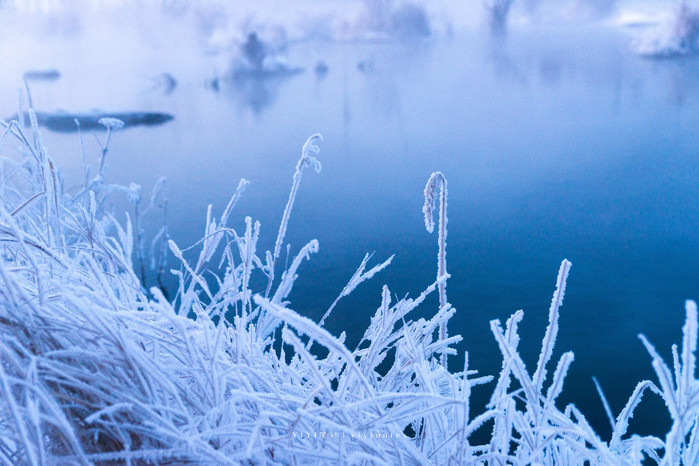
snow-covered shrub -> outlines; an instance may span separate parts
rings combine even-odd
[[[672,22],[665,25],[658,31],[653,31],[652,35],[638,45],[638,50],[641,55],[653,58],[667,58],[690,55],[693,55],[699,52],[699,12],[692,8],[684,1],[682,1],[673,15]]]
[[[365,12],[364,21],[369,32],[384,34],[390,36],[396,36],[400,38],[412,38],[429,36],[431,32],[430,21],[424,6],[420,3],[408,2],[396,2],[393,0],[364,0]]]
[[[194,261],[162,230],[156,244],[166,245],[180,264],[178,291],[168,300],[157,286],[146,292],[135,270],[139,238],[128,215],[123,225],[104,208],[108,196],[126,190],[137,206],[141,192],[134,186],[122,189],[107,184],[100,169],[75,195],[66,192],[32,117],[32,128],[3,122],[0,201],[0,460],[8,464],[337,464],[639,464],[650,459],[663,464],[697,464],[696,422],[699,412],[695,374],[697,335],[697,305],[688,301],[682,350],[673,347],[674,374],[644,338],[660,383],[641,381],[616,419],[611,439],[601,440],[575,406],[556,405],[574,354],[562,353],[554,369],[551,362],[570,263],[562,261],[535,370],[528,370],[518,351],[522,311],[515,312],[504,325],[496,319],[489,324],[503,356],[502,371],[495,377],[477,375],[465,353],[463,371],[449,372],[446,362],[460,336],[447,336],[446,323],[457,312],[446,300],[446,180],[441,173],[432,174],[425,189],[425,222],[430,231],[440,192],[439,254],[436,279],[414,298],[393,299],[387,286],[361,342],[353,349],[322,327],[338,301],[390,264],[391,258],[370,268],[368,255],[318,324],[289,308],[287,298],[302,266],[320,246],[314,239],[300,249],[283,272],[278,266],[295,199],[306,168],[320,169],[316,135],[306,142],[294,173],[292,187],[273,249],[261,252],[261,225],[248,217],[240,227],[231,226],[231,213],[248,183],[243,179],[218,219],[209,207],[204,235]],[[628,420],[648,389],[664,398],[674,423],[665,439],[627,435]],[[412,319],[412,313],[432,292],[440,295],[440,306],[431,318]],[[474,412],[470,400],[473,388],[492,392],[485,412]],[[150,203],[166,207],[161,182]],[[486,444],[475,443],[473,433],[492,432]],[[106,140],[100,158],[102,168],[108,147]]]

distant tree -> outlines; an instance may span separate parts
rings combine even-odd
[[[694,10],[689,7],[686,1],[682,1],[676,15],[673,34],[678,43],[678,48],[685,53],[692,53],[696,52],[699,41],[699,14]]]
[[[265,44],[260,40],[255,32],[249,33],[246,42],[242,45],[242,50],[245,58],[253,69],[261,69],[267,52]]]

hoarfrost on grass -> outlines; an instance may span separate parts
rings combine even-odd
[[[210,206],[202,239],[191,248],[182,248],[168,235],[165,181],[158,182],[148,206],[161,211],[164,225],[151,244],[151,266],[161,273],[169,250],[174,256],[179,287],[170,299],[159,286],[146,290],[143,285],[144,242],[138,209],[121,224],[104,207],[109,196],[128,194],[135,208],[142,202],[139,188],[110,186],[102,176],[112,127],[107,125],[97,177],[72,195],[64,190],[36,126],[3,121],[0,200],[0,461],[15,464],[56,464],[192,462],[214,464],[333,464],[339,462],[401,464],[616,464],[627,463],[696,464],[699,458],[696,423],[699,413],[696,378],[697,312],[695,302],[688,301],[681,350],[674,346],[672,371],[648,340],[641,336],[659,381],[641,381],[617,417],[607,408],[612,428],[611,439],[599,438],[577,407],[556,404],[574,358],[572,352],[558,353],[555,343],[570,262],[562,261],[536,366],[532,373],[519,354],[520,340],[517,329],[525,314],[518,310],[504,324],[493,319],[489,325],[503,357],[501,372],[494,377],[477,374],[466,352],[462,369],[454,373],[444,361],[461,337],[446,335],[446,324],[457,312],[446,300],[446,178],[435,172],[425,188],[425,221],[429,231],[440,192],[438,268],[435,280],[414,298],[393,299],[387,286],[377,298],[377,308],[360,343],[353,349],[323,327],[338,302],[391,263],[392,257],[370,268],[367,254],[319,323],[297,313],[286,300],[299,274],[320,244],[311,238],[283,272],[277,268],[284,241],[304,167],[318,168],[316,136],[305,143],[273,249],[265,250],[263,226],[248,217],[237,227],[231,212],[248,183],[242,179],[218,220]],[[665,439],[628,433],[629,422],[645,394],[662,397],[674,422]],[[439,294],[439,307],[426,319],[412,316],[432,293]],[[492,397],[481,413],[470,404],[473,390],[488,390]],[[481,445],[474,433],[491,432]],[[187,251],[200,253],[191,263]]]

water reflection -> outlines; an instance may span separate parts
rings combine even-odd
[[[505,34],[509,12],[513,2],[513,0],[491,0],[486,5],[491,33],[496,36],[500,36]]]
[[[658,71],[668,73],[666,86],[668,99],[678,108],[686,106],[699,91],[699,68],[692,58],[683,58],[674,63],[663,63],[662,68]]]
[[[559,55],[550,55],[544,57],[540,60],[538,65],[539,71],[540,82],[545,85],[554,87],[560,84],[564,65],[562,57]]]
[[[239,75],[233,76],[223,79],[218,78],[211,82],[210,89],[224,97],[230,97],[240,106],[244,108],[250,108],[256,114],[260,114],[264,111],[272,107],[279,96],[280,89],[290,80],[293,75],[269,76],[260,76],[254,74],[250,75]]]
[[[230,96],[243,107],[249,107],[257,114],[272,106],[278,97],[280,87],[293,77],[303,72],[303,68],[288,64],[287,50],[288,46],[284,31],[279,28],[271,32],[266,31],[266,37],[262,37],[257,31],[248,32],[243,40],[236,45],[230,45],[234,52],[224,72],[210,82],[209,89],[224,96]],[[319,76],[327,72],[327,64],[325,70],[317,64],[315,72]]]
[[[493,36],[486,46],[488,50],[489,57],[496,75],[498,78],[502,78],[524,85],[527,83],[528,77],[526,72],[522,68],[518,61],[513,57],[509,50],[508,43],[504,35],[498,35]]]

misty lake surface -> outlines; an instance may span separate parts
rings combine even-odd
[[[465,337],[452,361],[454,371],[463,363],[462,350],[469,350],[470,366],[483,374],[497,374],[502,360],[488,323],[524,309],[520,349],[529,368],[536,362],[560,261],[567,257],[573,264],[561,316],[555,359],[568,349],[576,352],[561,402],[575,402],[604,436],[609,429],[591,378],[596,375],[617,415],[638,381],[655,378],[649,357],[636,335],[643,332],[668,361],[671,343],[680,343],[685,299],[699,299],[699,62],[695,59],[653,61],[636,56],[627,30],[600,24],[511,28],[505,36],[493,37],[485,30],[415,41],[349,42],[305,41],[290,43],[286,51],[289,64],[306,69],[298,75],[275,79],[231,80],[215,71],[226,55],[208,53],[197,41],[197,31],[173,20],[172,31],[135,24],[131,29],[106,28],[78,21],[70,27],[48,22],[18,38],[19,24],[0,33],[3,68],[0,104],[5,118],[17,112],[17,91],[24,71],[52,66],[61,72],[60,80],[30,82],[35,107],[42,111],[157,111],[174,115],[174,120],[159,126],[127,129],[114,134],[108,158],[108,179],[119,184],[140,183],[146,200],[159,177],[168,177],[171,237],[184,248],[203,236],[207,204],[218,218],[241,177],[252,181],[229,223],[241,233],[247,215],[262,222],[261,248],[272,249],[302,143],[312,134],[321,132],[322,173],[305,172],[287,235],[293,255],[310,239],[318,238],[321,250],[302,265],[289,307],[319,320],[368,251],[380,262],[395,253],[392,265],[339,304],[326,325],[335,336],[346,330],[350,347],[357,343],[379,303],[384,282],[395,296],[417,296],[436,276],[437,237],[426,232],[421,212],[425,182],[434,170],[443,171],[449,183],[447,268],[449,272],[448,299],[459,311],[449,324],[449,333]],[[61,167],[68,187],[78,185],[83,170],[78,136],[44,130],[44,144]],[[669,422],[657,399],[648,394],[632,422],[640,432],[663,432]],[[83,136],[89,161],[94,167],[98,147],[89,133]],[[413,318],[435,313],[438,301],[434,295]],[[156,211],[145,217],[150,238],[158,226],[159,216]],[[166,89],[161,80],[165,72],[177,79],[175,89]],[[327,74],[313,72],[319,60],[327,63]]]

